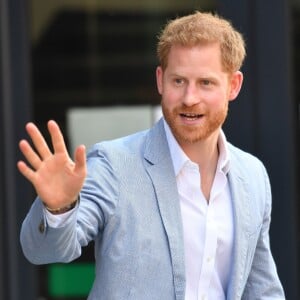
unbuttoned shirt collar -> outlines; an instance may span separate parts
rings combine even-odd
[[[179,145],[171,131],[170,127],[164,119],[164,126],[172,160],[176,178],[185,164],[190,160]],[[230,160],[228,147],[226,142],[226,138],[224,133],[221,129],[218,141],[219,157],[217,167],[217,169],[222,171],[226,176],[228,172],[230,165]]]

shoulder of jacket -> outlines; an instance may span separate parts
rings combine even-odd
[[[239,174],[243,174],[248,177],[251,173],[254,176],[259,176],[258,173],[263,174],[261,173],[267,174],[266,169],[262,161],[258,158],[252,154],[241,149],[229,143],[228,142],[228,147],[230,155],[230,161],[231,167],[237,169],[239,173]]]
[[[120,153],[124,154],[129,153],[127,154],[132,154],[140,151],[138,150],[143,146],[145,138],[146,135],[149,130],[145,130],[145,131],[138,132],[130,135],[111,140],[103,141],[100,142],[95,144],[89,149],[88,153],[88,157],[98,156],[103,154],[108,155],[112,155]]]

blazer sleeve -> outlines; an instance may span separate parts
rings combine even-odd
[[[265,189],[265,208],[263,218],[263,222],[256,247],[251,269],[245,288],[242,299],[247,300],[259,299],[260,300],[279,300],[285,299],[284,291],[278,276],[275,263],[271,253],[269,235],[269,231],[271,219],[271,191],[269,179],[265,169],[262,165]]]
[[[114,213],[117,205],[118,197],[118,181],[114,170],[106,155],[97,148],[91,151],[88,156],[88,174],[83,187],[80,193],[80,202],[75,213],[71,215],[67,222],[62,227],[52,228],[47,222],[43,205],[41,199],[37,198],[33,204],[22,224],[20,238],[22,249],[25,256],[29,261],[35,264],[44,264],[58,262],[69,262],[77,258],[81,255],[81,248],[96,238],[101,238],[102,232],[106,222]]]

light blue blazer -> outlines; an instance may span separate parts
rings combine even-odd
[[[43,206],[40,199],[36,199],[23,223],[21,231],[21,242],[24,254],[33,264],[43,264],[57,262],[69,262],[80,256],[82,247],[87,245],[91,240],[95,241],[96,274],[94,283],[88,299],[93,300],[185,300],[185,275],[183,233],[179,200],[173,168],[162,120],[160,120],[152,129],[113,141],[96,144],[88,154],[88,175],[80,195],[81,202],[74,215],[64,227],[54,229],[48,226],[43,213]],[[231,165],[228,177],[233,201],[235,234],[230,281],[227,292],[227,300],[266,299],[272,300],[285,299],[283,291],[270,250],[269,233],[271,206],[271,195],[268,177],[262,163],[255,158],[229,144]]]

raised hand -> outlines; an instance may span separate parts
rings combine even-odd
[[[85,147],[82,145],[75,150],[74,161],[70,158],[66,148],[63,136],[57,124],[53,121],[48,121],[48,129],[51,137],[53,148],[53,154],[50,150],[44,138],[36,126],[32,123],[26,124],[26,129],[34,145],[34,149],[25,139],[20,141],[19,146],[29,165],[20,160],[17,164],[19,170],[33,185],[38,195],[48,208],[53,209],[64,207],[75,201],[83,185],[86,175],[86,160]]]

